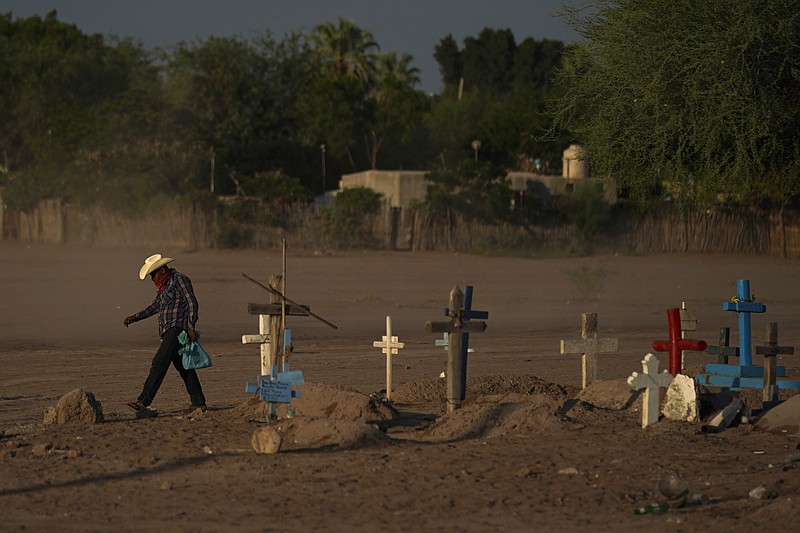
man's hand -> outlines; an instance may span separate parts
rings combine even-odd
[[[128,327],[131,323],[135,322],[135,319],[133,315],[129,316],[124,319],[124,323],[125,327]]]
[[[196,331],[193,329],[187,329],[187,333],[190,342],[195,342],[196,336]]]

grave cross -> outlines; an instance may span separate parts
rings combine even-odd
[[[657,340],[652,343],[653,350],[663,352],[669,352],[669,373],[675,376],[681,372],[681,354],[682,350],[689,350],[704,351],[707,347],[706,341],[700,340],[681,339],[680,324],[680,310],[677,308],[667,309],[669,336],[669,341],[663,341]]]
[[[715,346],[707,346],[707,352],[712,355],[718,355],[718,364],[728,364],[728,357],[733,356],[738,357],[739,353],[738,347],[730,347],[730,327],[720,327],[719,345]]]
[[[638,390],[644,389],[643,405],[642,409],[642,429],[658,421],[659,415],[659,389],[668,387],[673,380],[673,376],[665,370],[658,372],[659,360],[652,354],[648,353],[641,362],[642,366],[642,373],[633,372],[631,376],[627,378],[627,382],[633,389]]]
[[[740,366],[750,366],[752,358],[751,343],[751,313],[762,313],[766,312],[766,305],[755,301],[750,292],[750,280],[737,280],[737,296],[731,299],[731,301],[723,303],[723,311],[735,311],[738,317]]]
[[[775,322],[770,322],[767,327],[765,345],[760,346],[756,346],[756,355],[764,355],[764,370],[762,402],[773,402],[777,400],[777,355],[794,355],[794,347],[784,346],[778,346],[778,324]]]
[[[282,369],[284,364],[285,350],[281,350],[283,344],[280,330],[281,326],[281,303],[278,296],[271,293],[270,297],[271,303],[266,304],[258,303],[248,303],[247,309],[250,315],[259,315],[259,335],[242,335],[242,344],[260,344],[261,356],[261,375],[268,375],[272,366],[276,365]],[[283,302],[284,316],[309,316],[309,307]],[[283,276],[270,276],[270,286],[280,285]]]
[[[582,338],[578,340],[561,340],[561,354],[582,354],[582,389],[586,387],[597,379],[597,353],[609,353],[618,351],[618,338],[597,338],[597,313],[583,313],[582,318]]]
[[[680,311],[680,321],[681,339],[686,339],[686,331],[696,331],[698,322],[695,312],[686,308],[685,302],[682,301]],[[681,350],[681,369],[685,368],[684,361],[684,350]]]
[[[284,372],[279,372],[276,365],[271,368],[271,374],[258,376],[257,382],[248,382],[245,388],[245,392],[258,394],[261,401],[268,403],[268,416],[273,419],[276,416],[275,403],[281,403],[290,404],[292,398],[297,398],[301,397],[301,392],[293,390],[293,387],[305,384],[303,373],[300,370],[292,371],[288,369],[288,363]]]
[[[391,402],[392,370],[391,364],[392,356],[398,354],[400,349],[404,348],[404,343],[400,342],[397,336],[392,336],[392,331],[391,316],[386,316],[386,335],[382,337],[382,341],[373,341],[373,347],[382,348],[382,353],[386,354],[386,399]]]
[[[466,334],[483,332],[487,326],[485,321],[481,320],[472,322],[470,318],[488,318],[488,312],[471,310],[471,301],[472,287],[467,285],[469,299],[465,299],[465,295],[457,285],[450,293],[449,307],[444,312],[451,319],[447,321],[430,321],[426,323],[425,328],[430,333],[449,333],[447,350],[448,356],[446,376],[447,380],[447,393],[448,411],[452,412],[460,407],[461,402],[465,398],[466,382],[466,371],[467,347],[464,341]]]

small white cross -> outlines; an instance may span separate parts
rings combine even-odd
[[[628,377],[627,382],[633,389],[638,390],[644,389],[642,420],[642,428],[646,428],[649,425],[658,421],[659,415],[659,389],[668,387],[673,380],[673,376],[666,370],[658,373],[659,360],[649,352],[641,362],[643,370],[642,373],[634,372]]]
[[[382,348],[382,353],[386,354],[386,399],[390,401],[391,397],[392,371],[391,362],[391,355],[399,353],[399,349],[404,348],[404,343],[400,342],[397,336],[392,336],[391,317],[387,315],[386,320],[386,335],[382,337],[382,340],[372,342],[374,347]]]

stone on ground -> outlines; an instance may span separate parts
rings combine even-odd
[[[795,395],[778,405],[772,408],[761,416],[755,425],[757,429],[765,431],[793,436],[800,435],[800,395]]]
[[[666,394],[666,400],[662,409],[662,412],[666,418],[677,421],[696,422],[699,418],[699,400],[694,379],[682,374],[678,374],[674,379],[668,388]]]
[[[257,453],[272,454],[276,453],[280,450],[282,442],[282,436],[274,428],[267,426],[258,428],[254,431],[251,442],[254,449]]]
[[[101,403],[95,399],[93,393],[80,389],[76,389],[61,397],[55,406],[47,408],[44,415],[44,424],[93,424],[101,422],[104,420]]]

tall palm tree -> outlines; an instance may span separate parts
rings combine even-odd
[[[398,82],[407,87],[412,88],[421,82],[419,68],[409,66],[414,57],[409,54],[405,53],[398,57],[397,52],[392,52],[378,56],[377,61],[377,70],[378,84],[387,83]]]
[[[365,83],[369,80],[373,73],[375,61],[375,51],[380,49],[372,33],[357,26],[353,22],[340,17],[337,24],[329,22],[316,27],[310,35],[310,39],[320,57],[331,69],[333,75],[340,75],[353,76]]]

